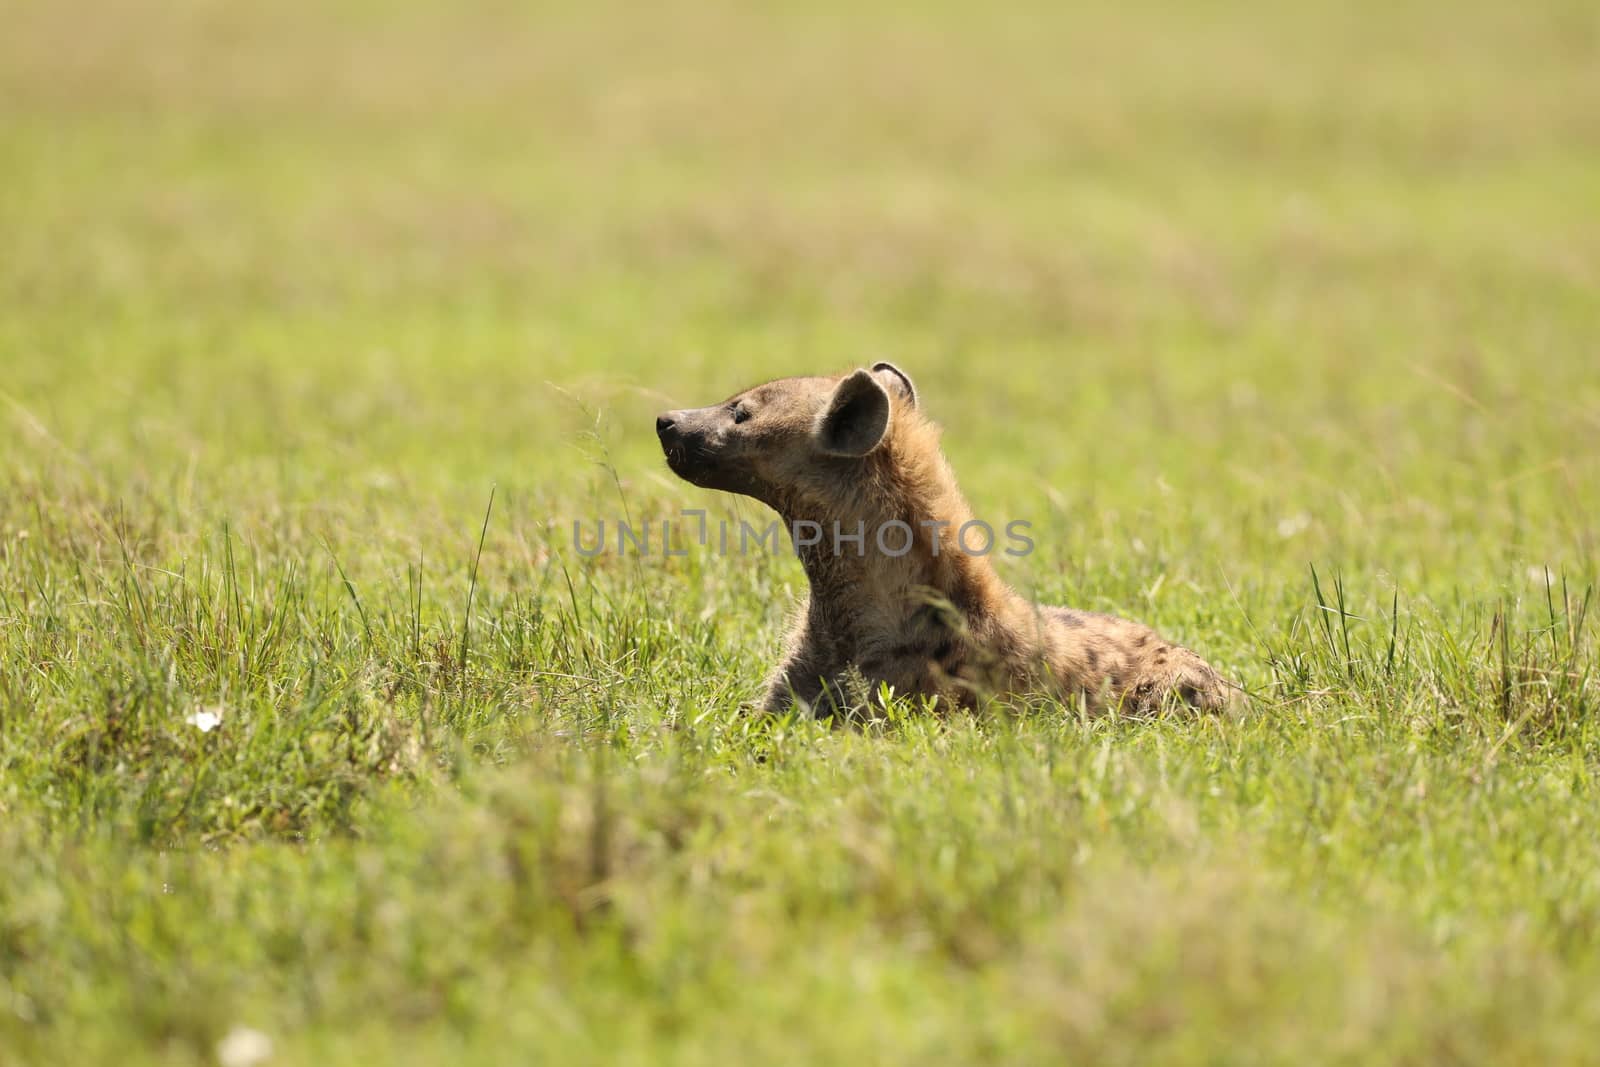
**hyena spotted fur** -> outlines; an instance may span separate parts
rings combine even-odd
[[[811,522],[830,533],[814,545],[796,545],[811,588],[788,637],[786,651],[768,683],[763,707],[780,712],[798,703],[822,715],[849,710],[863,687],[874,693],[885,681],[897,692],[970,706],[985,695],[1045,694],[1096,708],[1148,714],[1170,701],[1209,711],[1227,706],[1230,686],[1202,658],[1134,621],[1069,608],[1034,605],[1003,583],[987,556],[958,550],[952,536],[973,516],[940,449],[938,427],[922,413],[911,378],[890,363],[840,376],[787,378],[760,384],[713,406],[666,412],[657,418],[657,433],[671,470],[694,485],[747,495],[775,509],[790,529]],[[911,549],[898,557],[882,550],[872,532],[896,519],[915,534]],[[840,551],[831,532],[868,530],[863,551],[852,544]],[[901,536],[889,539],[897,551],[905,544]]]

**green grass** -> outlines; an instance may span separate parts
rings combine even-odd
[[[695,5],[63,4],[5,5],[0,98],[0,1064],[205,1063],[239,1026],[268,1034],[276,1063],[1492,1063],[1593,1061],[1600,1024],[1600,520],[1600,17],[1592,3],[930,5]],[[746,717],[803,579],[792,559],[579,557],[573,520],[761,513],[674,481],[656,453],[651,416],[783,373],[834,371],[886,357],[911,371],[979,515],[1031,520],[1039,550],[1002,571],[1039,599],[1138,616],[1199,650],[1255,694],[1244,714],[1221,720],[1089,721],[1066,709],[937,718],[903,709],[859,732]]]

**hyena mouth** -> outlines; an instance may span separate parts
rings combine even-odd
[[[680,476],[685,476],[685,469],[689,466],[690,448],[684,434],[677,424],[676,412],[657,417],[656,426],[658,438],[669,467]]]
[[[707,473],[710,467],[711,458],[703,449],[695,447],[681,438],[673,441],[662,440],[662,447],[669,468],[680,477],[693,482]]]

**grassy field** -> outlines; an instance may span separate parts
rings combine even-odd
[[[771,5],[50,3],[0,3],[0,1015],[0,1064],[247,1064],[240,1033],[264,1034],[274,1063],[1550,1063],[1600,1060],[1600,446],[1600,12],[1592,2]],[[1255,694],[1240,716],[1200,721],[1087,720],[1071,710],[938,718],[903,709],[861,731],[747,717],[803,577],[792,558],[576,554],[573,520],[761,514],[673,480],[658,456],[651,416],[785,373],[834,372],[880,358],[910,370],[979,515],[1031,521],[1038,550],[1002,572],[1040,599],[1138,616],[1199,650]]]

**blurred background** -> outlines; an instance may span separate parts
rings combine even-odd
[[[708,403],[759,379],[892,358],[914,374],[981,511],[1093,514],[1124,537],[1175,508],[1194,519],[1175,535],[1210,558],[1300,537],[1359,566],[1367,549],[1419,574],[1428,558],[1592,567],[1600,397],[1600,10],[1587,0],[1361,3],[795,4],[230,3],[9,3],[0,42],[0,351],[13,412],[0,426],[13,480],[87,476],[105,491],[240,508],[251,500],[357,499],[403,486],[459,516],[478,509],[491,482],[554,509],[592,479],[592,433],[633,493],[684,502],[656,457],[649,416],[667,406]]]
[[[0,1063],[196,1064],[297,1063],[502,1062],[519,1046],[558,1062],[1305,1063],[1557,1063],[1590,1060],[1600,1016],[1599,700],[1591,594],[1600,570],[1600,5],[1596,0],[1124,0],[1082,3],[498,3],[481,0],[0,0]],[[837,371],[884,358],[912,374],[978,516],[1031,522],[1037,553],[996,566],[1038,599],[1135,616],[1196,649],[1260,698],[1236,721],[907,716],[857,732],[746,717],[805,578],[792,558],[574,558],[570,522],[756,509],[685,487],[661,462],[652,418],[777,375]]]

